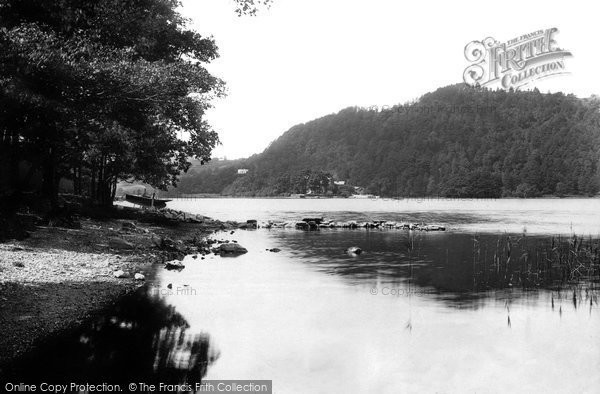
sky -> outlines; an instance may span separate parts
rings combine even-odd
[[[555,38],[561,48],[571,51],[573,57],[565,60],[568,75],[561,75],[536,82],[534,86],[543,92],[561,91],[583,97],[600,93],[598,35],[595,28],[600,7],[592,2],[537,1],[452,1],[350,0],[276,0],[270,9],[262,9],[256,17],[237,17],[233,0],[182,0],[181,14],[191,19],[189,27],[206,36],[213,36],[219,48],[220,57],[205,67],[227,83],[227,97],[215,100],[206,118],[219,134],[222,144],[215,149],[213,156],[231,159],[246,157],[263,151],[268,144],[296,124],[304,123],[351,106],[369,107],[406,103],[440,87],[462,82],[463,71],[469,64],[463,55],[466,43],[488,37],[504,42],[527,33],[554,27],[560,29]]]

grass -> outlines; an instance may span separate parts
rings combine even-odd
[[[479,286],[500,288],[504,287],[519,286],[526,288],[559,286],[568,283],[578,283],[582,282],[595,283],[599,282],[600,276],[600,239],[585,238],[574,235],[569,237],[555,236],[543,240],[537,237],[523,236],[504,236],[498,239],[495,246],[492,250],[482,245],[478,236],[473,236],[473,258],[474,280]]]

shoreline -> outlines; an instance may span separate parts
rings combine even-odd
[[[0,241],[0,330],[5,334],[0,337],[0,368],[28,351],[47,338],[75,327],[84,321],[99,314],[121,297],[141,287],[145,280],[135,280],[134,274],[139,273],[149,279],[154,275],[157,265],[173,258],[198,251],[198,243],[212,232],[233,227],[229,224],[207,218],[201,223],[174,221],[166,223],[148,223],[145,211],[128,209],[124,218],[111,218],[104,220],[81,218],[80,228],[37,226],[27,239],[19,240]],[[121,270],[129,274],[124,278],[117,278],[114,273]]]
[[[581,195],[555,196],[551,195],[535,197],[446,197],[436,196],[414,197],[391,197],[360,195],[355,195],[346,197],[342,196],[307,196],[303,197],[291,196],[251,196],[229,195],[197,195],[175,196],[164,195],[164,198],[180,200],[209,199],[285,199],[302,200],[325,199],[335,199],[382,200],[409,201],[413,200],[418,201],[487,201],[510,200],[565,200],[588,199],[600,199],[600,195],[590,196]]]

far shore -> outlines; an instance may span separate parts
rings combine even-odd
[[[207,194],[193,194],[195,195],[161,196],[161,198],[176,199],[209,199],[213,198],[232,199],[318,199],[367,199],[396,200],[401,201],[406,200],[433,201],[437,200],[444,201],[475,201],[498,200],[522,200],[531,199],[535,200],[552,199],[562,200],[567,199],[600,199],[600,195],[592,196],[573,195],[567,196],[553,196],[553,195],[534,197],[446,197],[436,196],[414,197],[389,197],[362,195],[344,196],[313,196],[307,195],[303,197],[295,196],[247,196],[229,195]]]

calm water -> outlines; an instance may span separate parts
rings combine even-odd
[[[193,382],[204,379],[272,379],[275,393],[502,393],[507,392],[600,393],[600,311],[598,305],[599,284],[539,282],[528,291],[516,278],[524,265],[513,263],[501,274],[491,264],[494,253],[501,253],[501,244],[511,237],[513,256],[518,249],[541,256],[552,234],[576,232],[589,235],[600,234],[600,208],[598,200],[509,200],[478,202],[416,201],[204,199],[169,203],[171,207],[222,219],[293,220],[319,213],[338,220],[387,219],[446,224],[451,230],[443,233],[410,232],[402,230],[355,230],[329,229],[313,232],[284,229],[244,231],[215,235],[220,239],[236,240],[250,251],[234,259],[208,255],[205,260],[186,258],[183,272],[160,270],[144,290],[123,299],[103,317],[46,343],[14,365],[10,371],[13,377],[29,380],[54,379],[108,382]],[[357,257],[344,253],[347,246],[360,246],[365,252]],[[268,252],[269,248],[280,248],[280,253]]]
[[[496,200],[442,199],[406,199],[402,200],[380,199],[218,199],[175,200],[167,205],[172,208],[190,212],[195,212],[223,220],[232,220],[236,221],[254,219],[261,221],[276,220],[297,220],[305,216],[325,216],[337,220],[390,220],[395,221],[435,223],[443,224],[455,230],[475,232],[504,232],[521,233],[525,230],[530,233],[551,234],[569,234],[573,232],[583,235],[600,235],[600,198],[593,199],[500,199]]]

